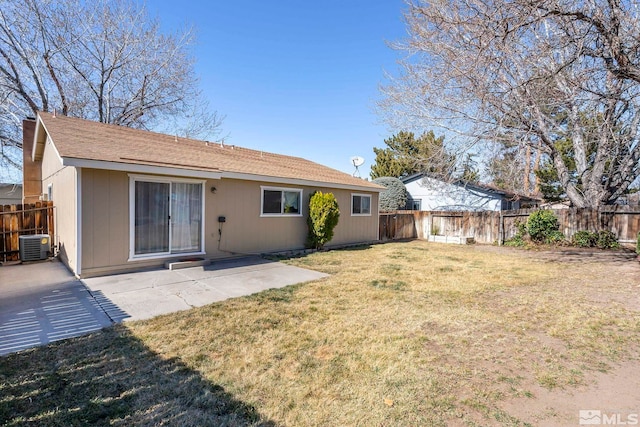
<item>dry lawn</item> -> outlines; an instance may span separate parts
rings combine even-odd
[[[637,363],[640,346],[640,266],[621,257],[580,257],[491,247],[442,245],[417,241],[319,253],[282,262],[331,273],[329,278],[135,323],[0,359],[0,421],[10,426],[31,420],[39,425],[107,424],[118,425],[266,425],[313,426],[578,425],[577,412],[565,413],[567,405],[554,407],[554,401],[570,400],[593,385],[594,374],[605,376],[620,364]],[[521,409],[538,408],[532,413]]]

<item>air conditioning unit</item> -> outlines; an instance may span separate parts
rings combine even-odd
[[[46,234],[38,234],[36,235],[29,235],[19,236],[19,248],[20,258],[23,262],[28,261],[35,261],[47,259],[51,248],[50,240],[50,236]]]

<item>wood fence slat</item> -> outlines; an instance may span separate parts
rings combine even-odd
[[[10,209],[10,224],[9,228],[10,234],[10,243],[11,247],[19,247],[19,236],[18,231],[21,225],[21,221],[19,221],[20,215],[15,211],[22,210],[22,205],[12,205]],[[10,260],[16,260],[15,254],[12,255]],[[20,206],[20,208],[17,207]]]
[[[0,235],[0,252],[4,253],[7,249],[9,245],[7,241],[8,237],[8,236],[4,234],[4,233]],[[5,227],[5,224],[6,216],[1,214],[5,211],[5,207],[4,205],[0,205],[0,229],[4,231]]]
[[[19,260],[19,235],[48,234],[52,242],[55,242],[54,217],[54,208],[52,200],[30,204],[20,205],[0,205],[0,261],[15,261]]]
[[[477,243],[500,243],[514,237],[518,231],[518,225],[525,222],[535,209],[524,209],[513,211],[450,212],[446,211],[402,211],[381,213],[379,223],[380,237],[381,241],[414,238],[427,239],[430,233],[450,237],[473,237]],[[568,240],[578,231],[585,230],[596,232],[602,230],[608,230],[615,234],[621,242],[635,241],[640,230],[640,209],[627,206],[608,206],[599,210],[574,208],[554,210],[560,225],[560,229]]]

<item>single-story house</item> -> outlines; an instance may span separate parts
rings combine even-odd
[[[626,194],[618,198],[615,203],[616,205],[631,206],[640,206],[640,192],[634,192],[636,193],[632,193]]]
[[[13,205],[22,204],[22,185],[15,183],[0,183],[0,205]]]
[[[401,179],[405,185],[408,193],[408,200],[406,208],[410,210],[435,211],[494,211],[518,209],[537,206],[539,199],[516,194],[490,187],[486,185],[466,183],[461,181],[447,182],[430,177],[422,173],[418,173]]]
[[[378,241],[378,197],[383,187],[304,159],[243,148],[225,144],[201,141],[41,112],[36,119],[24,121],[24,196],[26,200],[51,199],[56,209],[55,243],[62,261],[79,277],[127,271],[164,264],[167,260],[200,258],[213,259],[238,255],[304,249],[307,233],[308,200],[313,191],[332,192],[338,200],[341,215],[330,246]]]
[[[571,201],[567,200],[563,200],[565,201],[557,201],[541,203],[539,206],[542,209],[548,209],[555,210],[568,209],[572,207]]]

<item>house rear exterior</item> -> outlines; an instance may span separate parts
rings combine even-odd
[[[39,113],[35,121],[24,121],[25,178],[24,197],[26,202],[49,197],[56,207],[56,242],[61,260],[77,275],[83,277],[119,272],[160,265],[171,259],[221,258],[239,255],[302,249],[305,244],[307,233],[306,221],[309,198],[314,191],[332,192],[336,197],[341,213],[331,246],[377,241],[378,237],[378,197],[382,187],[307,160],[221,144],[199,141],[46,113]]]

